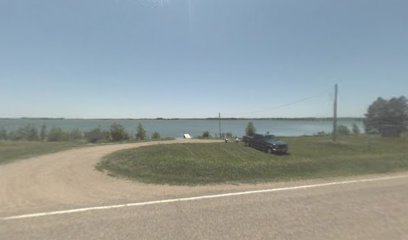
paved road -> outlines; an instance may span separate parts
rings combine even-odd
[[[0,221],[0,239],[7,239],[252,239],[396,239],[408,239],[408,177],[389,180],[326,186],[307,189],[298,189],[266,193],[259,193],[210,199],[204,199],[182,202],[178,202],[105,210],[31,218],[16,220]]]
[[[71,150],[18,162],[0,167],[0,239],[203,239],[408,239],[408,173],[392,175],[377,175],[343,179],[333,179],[253,185],[224,185],[193,187],[187,187],[147,185],[110,177],[93,169],[94,165],[101,156],[116,150],[141,146],[130,144]],[[32,213],[156,200],[254,190],[277,188],[286,190],[211,198],[100,210],[21,219],[5,220],[6,217]],[[345,184],[328,185],[326,182],[349,181]],[[354,181],[351,179],[368,179],[378,179],[374,181]],[[314,184],[313,188],[292,188]]]

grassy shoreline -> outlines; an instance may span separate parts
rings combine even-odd
[[[331,142],[329,137],[323,136],[284,138],[289,144],[289,155],[281,156],[267,154],[235,143],[199,144],[181,144],[153,146],[121,151],[107,156],[95,167],[102,171],[106,171],[111,175],[128,178],[147,183],[183,185],[194,185],[224,183],[249,183],[292,180],[380,173],[392,172],[402,170],[408,170],[408,138],[395,139],[361,135],[355,136],[343,137],[336,143]]]

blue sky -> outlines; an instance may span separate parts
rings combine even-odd
[[[408,94],[408,1],[403,0],[227,0],[37,0],[0,0],[0,117],[129,118],[160,117],[216,117],[220,111],[225,117],[324,117],[332,116],[333,85],[339,83],[339,116],[362,117],[369,104],[380,96],[387,98]]]

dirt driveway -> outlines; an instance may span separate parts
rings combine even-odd
[[[210,189],[214,191],[225,189],[225,186],[209,187],[185,187],[144,184],[122,179],[111,177],[94,169],[95,165],[104,155],[120,150],[158,144],[191,143],[209,143],[215,141],[207,140],[176,140],[172,141],[107,145],[75,149],[37,157],[0,166],[0,216],[55,209],[60,209],[92,205],[100,205],[132,201],[139,201],[155,199],[159,197],[169,197],[184,194],[199,193]]]

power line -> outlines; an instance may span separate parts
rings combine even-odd
[[[230,116],[238,116],[255,114],[260,113],[267,112],[273,110],[279,109],[285,107],[298,104],[309,100],[315,98],[316,98],[324,95],[328,93],[320,93],[322,94],[315,95],[313,96],[300,99],[297,100],[292,102],[280,105],[274,106],[274,107],[256,111],[249,112],[233,113],[223,113],[224,117],[225,115]]]

